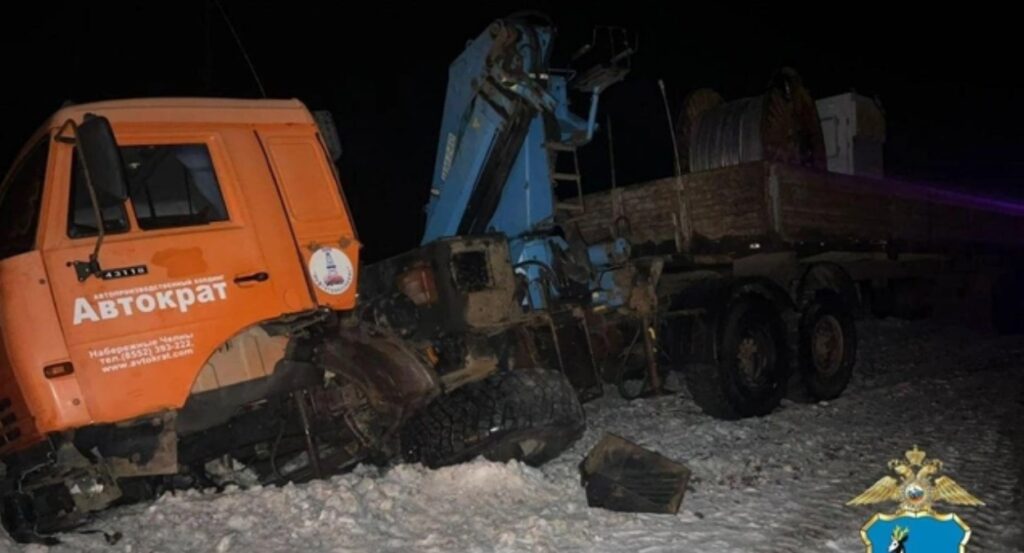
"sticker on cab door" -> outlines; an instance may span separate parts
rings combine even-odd
[[[351,261],[345,253],[339,249],[331,247],[321,247],[313,253],[309,261],[309,271],[310,277],[316,286],[327,294],[336,295],[341,294],[349,288],[353,280],[353,267]]]

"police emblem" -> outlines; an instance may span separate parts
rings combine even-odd
[[[849,501],[846,505],[866,505],[893,501],[899,503],[898,511],[891,514],[876,513],[862,528],[861,537],[867,548],[867,553],[964,553],[972,531],[960,517],[953,513],[939,514],[932,507],[938,501],[957,505],[980,506],[985,504],[947,476],[936,476],[942,469],[943,463],[937,459],[926,459],[926,453],[916,446],[905,452],[905,460],[896,459],[889,462],[888,466],[898,477],[884,476],[860,495]]]

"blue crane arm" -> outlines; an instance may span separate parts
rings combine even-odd
[[[500,232],[509,238],[511,262],[530,284],[531,305],[543,309],[547,297],[559,294],[550,288],[552,268],[570,247],[557,233],[546,232],[555,227],[556,182],[579,182],[579,172],[567,173],[556,170],[558,152],[572,152],[593,138],[599,94],[608,86],[622,79],[628,70],[615,62],[629,56],[630,49],[616,57],[611,66],[597,66],[580,75],[549,69],[554,29],[548,24],[517,18],[497,20],[467,46],[457,59],[451,64],[425,227],[422,245],[444,237]],[[569,110],[568,90],[570,86],[592,96],[586,119]],[[598,294],[607,287],[596,274],[593,281],[585,283]],[[576,263],[606,264],[591,254]],[[606,251],[602,245],[594,251]]]
[[[531,134],[544,138],[543,114],[555,112],[558,102],[547,90],[539,76],[546,73],[551,37],[551,29],[513,20],[498,20],[468,46],[450,67],[448,87],[441,128],[423,243],[428,243],[440,237],[496,231],[506,233],[515,229],[494,227],[491,223],[505,195],[507,184],[513,174],[538,188],[533,194],[540,195],[549,186],[546,159],[542,160],[543,143],[538,144],[540,151],[523,149]],[[551,217],[553,210],[535,199],[533,207],[540,210],[530,216]],[[529,154],[534,153],[535,163],[526,163]],[[506,202],[513,205],[521,200],[517,198]]]

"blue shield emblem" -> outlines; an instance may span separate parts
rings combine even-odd
[[[940,515],[927,512],[904,512],[893,515],[875,514],[861,530],[861,537],[867,547],[867,553],[964,553],[971,532],[968,526],[956,514],[946,514]]]

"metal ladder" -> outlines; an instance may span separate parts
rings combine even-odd
[[[569,144],[554,142],[549,142],[545,146],[550,153],[551,163],[549,167],[550,180],[556,197],[555,209],[564,211],[574,214],[585,212],[582,188],[582,181],[579,164],[577,148]],[[558,192],[561,185],[575,183],[576,200],[558,201]],[[564,154],[572,154],[572,165],[571,172],[559,171],[559,159]]]

